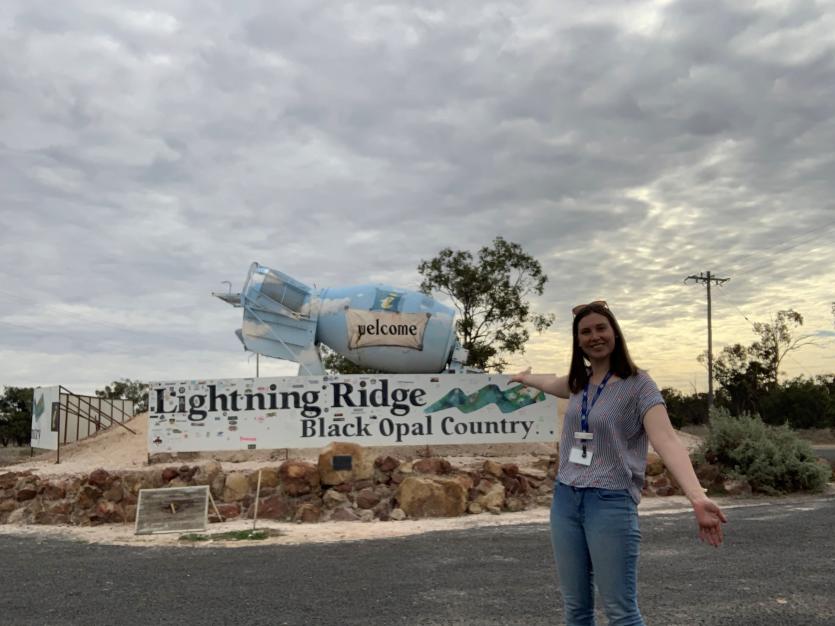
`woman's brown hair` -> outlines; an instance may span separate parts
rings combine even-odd
[[[585,387],[590,378],[589,365],[585,354],[579,346],[579,323],[581,319],[592,313],[597,313],[606,317],[614,332],[615,338],[615,344],[610,359],[610,370],[622,380],[638,373],[638,368],[631,358],[624,338],[618,323],[606,304],[602,302],[594,302],[580,308],[574,316],[572,328],[573,343],[572,348],[572,356],[568,379],[569,387],[572,393],[577,393]]]

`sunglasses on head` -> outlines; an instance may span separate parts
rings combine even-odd
[[[608,310],[609,308],[607,302],[603,300],[596,300],[591,302],[584,304],[577,305],[572,308],[572,315],[576,316],[580,312],[584,309],[588,307],[599,306],[604,308]]]

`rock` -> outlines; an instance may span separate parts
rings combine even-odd
[[[0,501],[0,513],[6,513],[15,510],[17,507],[16,500],[12,499],[5,499]]]
[[[91,524],[96,525],[106,523],[124,523],[124,512],[120,506],[112,502],[104,501],[100,501],[96,506],[93,513],[89,517]]]
[[[115,478],[109,488],[102,494],[104,499],[117,503],[121,502],[123,498],[123,488],[121,479]]]
[[[476,502],[470,502],[468,506],[468,512],[472,514],[482,514],[483,510],[482,506]]]
[[[394,508],[391,512],[389,516],[391,520],[396,521],[401,521],[407,518],[406,512],[399,508]]]
[[[162,479],[164,483],[168,483],[173,479],[179,476],[178,468],[168,467],[162,470]]]
[[[538,481],[542,481],[547,478],[547,474],[545,470],[533,468],[534,467],[528,467],[524,468],[520,468],[518,473],[530,479]]]
[[[226,502],[231,502],[243,499],[249,492],[249,483],[247,474],[240,472],[232,472],[226,476],[225,486],[223,491],[222,500]]]
[[[383,457],[378,457],[375,461],[375,466],[381,471],[386,473],[390,473],[400,465],[400,461],[390,456]]]
[[[100,468],[93,471],[88,478],[88,483],[103,490],[110,486],[111,478],[109,474],[106,470]]]
[[[34,484],[25,485],[17,490],[15,498],[18,502],[22,502],[27,501],[34,499],[37,495],[38,491],[38,487]]]
[[[257,515],[258,519],[263,519],[282,520],[287,521],[291,520],[295,512],[294,507],[283,495],[276,494],[276,495],[266,497],[259,500]],[[254,503],[247,512],[247,517],[252,518],[255,513]]]
[[[123,473],[121,477],[123,485],[123,491],[128,494],[137,495],[141,489],[160,488],[165,484],[162,478],[162,472],[158,470],[152,470],[145,472],[139,472],[133,471]]]
[[[216,504],[218,511],[224,520],[235,519],[241,515],[241,508],[237,502],[227,503],[220,502]],[[213,507],[209,506],[209,521],[214,522],[219,521]]]
[[[66,487],[64,482],[59,480],[46,482],[42,487],[42,498],[45,500],[59,500],[65,498],[66,494]]]
[[[650,481],[649,480],[649,485],[655,490],[666,487],[671,486],[669,481],[664,474],[652,477]]]
[[[540,495],[535,498],[536,504],[541,507],[550,508],[552,505],[553,499],[553,495]]]
[[[512,463],[502,464],[502,470],[505,475],[511,477],[516,477],[519,473],[519,469],[518,465]]]
[[[262,468],[261,470],[257,469],[250,473],[248,478],[251,493],[255,493],[258,483],[259,471],[261,476],[261,482],[260,486],[263,494],[263,490],[273,488],[279,485],[279,473],[277,469],[273,468]]]
[[[301,523],[315,523],[319,521],[321,516],[321,507],[311,503],[304,503],[299,506],[294,515],[294,521]]]
[[[440,458],[435,457],[431,458],[426,458],[417,460],[412,464],[412,468],[415,473],[426,474],[433,474],[437,475],[450,473],[452,469],[451,465],[448,460]]]
[[[472,476],[468,474],[464,473],[465,474],[456,474],[451,478],[457,481],[468,492],[474,488],[474,484]]]
[[[525,505],[524,501],[520,498],[514,497],[506,498],[505,507],[509,512],[516,512],[521,511],[525,509]]]
[[[493,486],[497,484],[495,481],[485,479],[481,479],[476,486],[477,491],[483,494],[488,493],[493,487]]]
[[[455,480],[440,478],[430,478],[411,476],[403,481],[398,488],[397,497],[400,507],[411,518],[437,517],[450,517],[462,515],[466,509],[466,490]]]
[[[716,484],[719,480],[721,476],[721,467],[714,464],[702,463],[693,468],[702,487],[709,488]]]
[[[501,508],[499,507],[494,506],[485,507],[487,511],[494,515],[498,515],[501,514]]]
[[[390,499],[386,499],[380,501],[372,510],[375,516],[379,519],[383,521],[387,521],[390,517],[392,512],[392,507]]]
[[[727,479],[722,484],[722,489],[725,494],[733,496],[745,495],[749,495],[753,492],[750,483],[746,480]]]
[[[72,503],[65,501],[61,502],[57,502],[49,506],[44,509],[49,515],[69,515],[72,510]]]
[[[349,501],[348,496],[333,489],[328,489],[323,496],[323,503],[325,507],[332,508],[348,505]]]
[[[645,473],[646,476],[656,476],[664,472],[665,467],[659,455],[653,452],[649,452],[647,455],[647,461]]]
[[[374,475],[374,460],[367,457],[362,447],[357,444],[341,442],[334,442],[326,446],[319,455],[318,464],[320,483],[329,486],[351,481],[372,479]],[[334,456],[351,456],[351,470],[333,470],[333,460]]]
[[[282,491],[292,496],[297,496],[306,494],[318,490],[320,483],[320,477],[318,468],[312,464],[304,461],[288,460],[281,464],[278,470],[278,474]]]
[[[365,522],[370,522],[374,521],[375,517],[373,510],[360,510],[359,515],[360,521]]]
[[[76,500],[77,505],[82,508],[85,509],[92,507],[101,498],[102,494],[101,489],[89,484],[87,484],[82,486],[78,493]]]
[[[222,472],[214,477],[211,482],[209,486],[211,494],[215,498],[222,498],[225,489],[226,479],[226,475]]]
[[[483,508],[489,510],[496,509],[501,510],[505,503],[505,487],[500,483],[488,483],[489,487],[486,491],[482,491],[480,483],[479,490],[483,493],[475,499],[475,502]],[[488,481],[482,481],[484,484]]]
[[[379,503],[381,498],[375,492],[373,488],[369,487],[363,489],[356,494],[355,501],[358,508],[363,509],[371,509]]]
[[[6,521],[9,524],[18,524],[26,522],[29,515],[25,508],[19,508],[12,511],[9,515]]]
[[[384,499],[390,498],[394,492],[391,486],[385,485],[375,485],[374,488],[374,492],[381,500]]]
[[[0,490],[14,488],[20,478],[26,476],[31,476],[31,472],[17,473],[19,472],[9,472],[0,474]]]
[[[197,470],[197,467],[191,467],[187,465],[182,465],[177,470],[179,478],[188,484]]]
[[[498,463],[494,461],[490,460],[486,460],[483,465],[482,470],[484,473],[489,474],[497,478],[501,478],[503,474],[502,466]]]
[[[207,485],[211,486],[216,477],[223,472],[221,463],[217,461],[213,460],[209,462],[198,466],[192,476],[192,482],[196,485]]]
[[[523,493],[523,489],[522,484],[518,478],[508,477],[504,477],[502,480],[502,484],[507,494],[512,495]]]
[[[334,521],[359,521],[360,517],[350,508],[344,507],[340,507],[333,510],[329,517]]]

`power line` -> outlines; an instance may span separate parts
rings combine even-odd
[[[719,278],[712,276],[710,270],[705,273],[701,273],[697,276],[691,275],[684,279],[685,284],[689,281],[702,282],[706,285],[707,301],[707,317],[708,339],[708,411],[713,405],[714,396],[713,389],[713,364],[712,341],[712,322],[711,299],[711,282],[720,285],[731,279],[729,278]]]
[[[768,249],[769,254],[777,253],[782,254],[798,247],[812,242],[819,238],[828,234],[835,222],[831,222],[822,226],[817,227],[809,231],[805,231],[795,236],[777,244],[773,247]],[[739,265],[740,262],[760,254],[760,249],[742,257],[729,266],[737,273],[745,273],[757,269],[767,269],[760,260],[753,263]]]

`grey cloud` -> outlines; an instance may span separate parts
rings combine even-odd
[[[12,26],[0,40],[0,52],[18,61],[0,68],[0,221],[4,290],[35,293],[38,300],[78,301],[80,295],[113,309],[137,307],[147,318],[171,316],[171,346],[226,346],[237,318],[207,296],[226,278],[239,287],[253,259],[320,286],[380,281],[417,287],[416,265],[445,246],[475,250],[500,234],[537,256],[551,279],[539,306],[565,316],[572,303],[591,297],[610,297],[638,325],[667,327],[703,316],[704,294],[680,283],[685,275],[709,269],[734,277],[716,296],[740,309],[774,290],[790,298],[801,273],[831,275],[835,252],[824,244],[810,266],[808,247],[831,239],[835,125],[835,45],[824,37],[804,37],[832,18],[823,6],[797,2],[782,10],[693,0],[666,5],[652,33],[629,21],[640,3],[494,5],[433,3],[363,8],[305,3],[166,3],[87,5],[30,2],[4,7],[0,19]],[[100,347],[118,351],[132,341],[131,329],[103,329]],[[62,351],[72,352],[90,338],[81,324]],[[174,309],[206,326],[191,333]],[[169,333],[140,340],[162,351]],[[0,295],[0,323],[16,307]],[[35,338],[23,333],[8,340],[21,349]],[[213,323],[221,339],[210,338]]]

